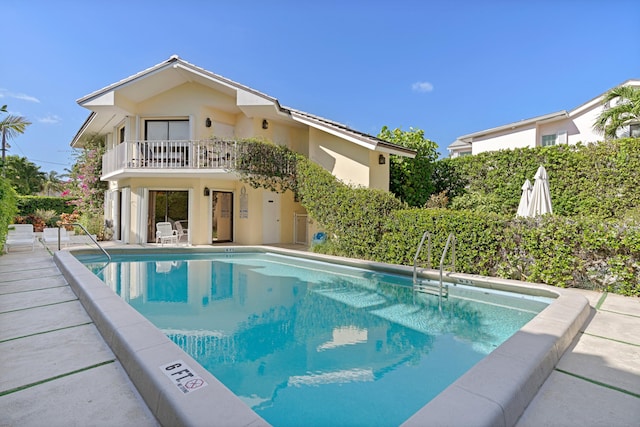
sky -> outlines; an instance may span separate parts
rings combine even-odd
[[[640,3],[636,0],[441,0],[315,0],[172,0],[3,0],[1,32],[4,46],[0,67],[0,105],[7,104],[10,114],[25,116],[33,124],[12,141],[8,154],[26,157],[44,172],[69,169],[75,160],[70,143],[90,112],[77,104],[77,99],[177,55],[191,63],[278,99],[281,105],[333,120],[375,137],[383,127],[424,130],[425,137],[437,143],[442,157],[448,155],[447,148],[458,136],[562,110],[571,110],[629,79],[640,78]]]

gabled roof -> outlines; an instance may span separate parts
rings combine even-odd
[[[415,157],[416,151],[352,129],[339,123],[297,110],[281,106],[277,99],[185,61],[174,54],[167,60],[87,95],[77,100],[78,104],[86,108],[93,110],[71,142],[73,147],[87,131],[101,131],[114,117],[103,117],[101,121],[97,120],[96,111],[105,106],[112,107],[115,99],[114,94],[117,90],[136,103],[154,94],[159,84],[165,89],[177,86],[187,81],[195,81],[212,87],[231,96],[236,96],[238,108],[246,112],[259,107],[274,114],[287,117],[294,121],[313,127],[371,149],[408,157]],[[166,72],[169,70],[178,70],[178,75]],[[135,83],[135,93],[132,88]]]

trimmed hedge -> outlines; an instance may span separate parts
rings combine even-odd
[[[12,187],[11,183],[7,178],[0,177],[0,254],[4,249],[4,243],[5,243],[9,225],[13,223],[17,210],[17,195],[15,191]]]
[[[547,147],[527,148],[481,153],[477,155],[436,161],[434,176],[437,193],[447,190],[452,209],[482,210],[490,212],[515,215],[524,181],[528,179],[533,183],[534,174],[540,165],[544,165],[548,173],[554,213],[565,217],[590,216],[606,219],[640,216],[640,138],[628,138],[585,145],[560,145]]]
[[[405,206],[389,192],[363,188],[353,188],[337,180],[331,173],[300,155],[297,164],[297,194],[302,204],[310,215],[319,222],[322,228],[328,232],[331,238],[327,244],[316,246],[318,251],[350,257],[361,258],[368,256],[372,247],[382,238],[384,221],[392,212]]]
[[[456,271],[536,282],[562,287],[574,287],[601,290],[632,296],[640,296],[640,224],[603,220],[589,217],[567,218],[551,215],[534,218],[513,218],[499,215],[437,209],[413,209],[393,212],[385,223],[385,232],[377,247],[365,256],[383,262],[411,265],[422,233],[427,229],[432,233],[433,251],[431,268],[437,268],[448,234],[452,232],[456,234]],[[421,254],[420,259],[424,266],[427,254],[426,248]]]
[[[43,196],[18,196],[17,203],[18,212],[17,214],[21,216],[27,216],[34,213],[37,210],[54,210],[58,215],[64,213],[72,213],[76,207],[68,203],[73,199],[71,198],[51,197]]]
[[[625,166],[640,168],[640,146],[637,139],[604,144],[602,148],[561,146],[538,149],[526,149],[462,158],[444,162],[435,177],[454,188],[450,194],[472,194],[483,209],[467,210],[427,209],[409,209],[389,192],[362,188],[353,188],[339,181],[328,171],[300,155],[295,158],[295,173],[291,174],[291,158],[285,151],[278,154],[289,160],[280,163],[290,172],[279,170],[274,173],[276,180],[264,179],[259,168],[246,164],[247,180],[257,185],[282,188],[282,176],[286,183],[294,175],[297,196],[309,214],[329,235],[329,241],[313,247],[319,252],[411,266],[421,236],[425,230],[431,231],[433,248],[431,267],[437,268],[449,232],[456,235],[456,271],[537,282],[563,287],[576,287],[609,291],[625,295],[640,296],[640,215],[630,215],[638,210],[639,193],[632,188],[640,178]],[[594,216],[572,216],[547,215],[535,218],[514,218],[522,183],[527,175],[531,177],[541,162],[550,170],[552,194],[555,212],[573,212],[590,211]],[[607,172],[582,171],[593,152],[607,152],[608,156],[591,161],[619,171],[623,178]],[[591,192],[594,201],[602,194],[601,205],[598,209],[587,195]],[[424,249],[419,260],[424,265],[428,253]],[[610,216],[621,216],[627,219],[602,219]]]

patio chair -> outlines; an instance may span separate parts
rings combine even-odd
[[[7,236],[4,247],[6,252],[8,253],[10,247],[23,246],[31,246],[32,252],[35,248],[36,236],[34,232],[34,228],[32,224],[11,224],[9,227]]]
[[[182,223],[184,221],[175,221],[175,225],[178,237],[178,242],[180,242],[181,241],[183,237],[185,237],[187,242],[188,242],[188,228],[183,228]]]
[[[43,228],[43,235],[42,239],[45,244],[53,243],[57,244],[58,240],[58,228]],[[60,228],[60,244],[63,245],[68,246],[71,240],[69,234],[65,228]]]
[[[156,243],[160,243],[162,246],[166,242],[176,244],[178,243],[178,236],[177,231],[173,229],[170,222],[160,222],[156,224]]]

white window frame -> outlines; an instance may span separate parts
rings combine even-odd
[[[548,134],[546,135],[542,135],[540,145],[543,147],[549,146],[553,146],[557,144],[558,136],[558,134]],[[550,138],[553,138],[552,142],[548,142],[552,139]],[[544,141],[547,140],[547,142]]]

